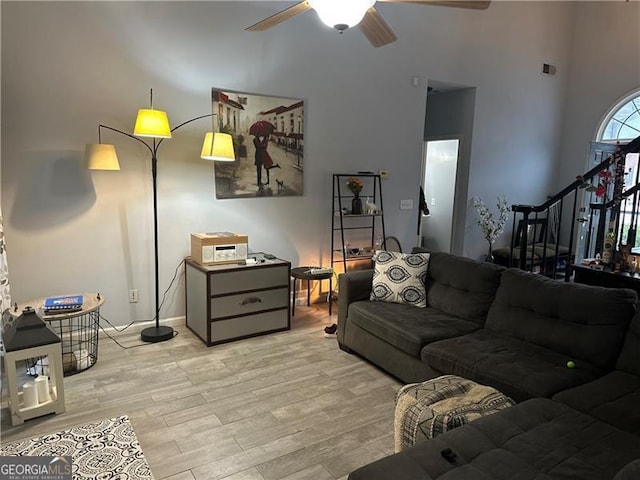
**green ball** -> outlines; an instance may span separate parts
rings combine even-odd
[[[576,365],[575,362],[570,360],[566,364],[567,368],[574,369]]]

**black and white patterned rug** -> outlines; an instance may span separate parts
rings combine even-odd
[[[8,444],[0,447],[0,455],[23,456],[73,456],[73,479],[122,480],[153,480],[152,474],[127,415],[119,417],[101,420],[51,434]]]

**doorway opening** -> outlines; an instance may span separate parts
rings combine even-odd
[[[429,80],[426,99],[423,164],[422,169],[422,185],[430,216],[419,216],[419,233],[418,244],[432,251],[439,251],[459,255],[463,255],[468,194],[471,148],[476,92],[476,88]]]
[[[432,251],[451,253],[452,249],[453,227],[456,179],[460,141],[457,137],[453,139],[433,140],[426,142],[425,149],[423,188],[426,193],[425,199],[429,208],[429,215],[423,219],[422,241],[424,247]]]

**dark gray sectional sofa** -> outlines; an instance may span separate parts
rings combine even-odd
[[[601,288],[550,280],[541,276],[442,253],[432,253],[427,276],[427,309],[369,300],[373,271],[350,272],[339,277],[338,343],[343,350],[357,353],[407,383],[422,381],[444,374],[454,374],[494,387],[515,399],[519,404],[352,472],[350,479],[483,479],[612,479],[634,478],[640,470],[640,314],[636,316],[637,295],[631,290]],[[451,462],[440,453],[450,448],[456,456]],[[567,361],[575,362],[576,368],[567,368]]]

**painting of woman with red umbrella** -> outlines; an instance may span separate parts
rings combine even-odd
[[[275,131],[275,126],[271,123],[263,119],[252,124],[249,130],[250,135],[254,135],[255,159],[254,163],[256,167],[257,185],[260,188],[270,184],[270,170],[273,168],[280,168],[280,165],[274,163],[267,149],[271,134]],[[262,180],[262,170],[263,166],[266,171],[267,177],[267,182],[263,185]]]
[[[212,110],[214,114],[214,130],[233,135],[236,161],[230,162],[214,162],[216,198],[223,199],[278,196],[303,196],[304,146],[304,101],[299,99],[261,95],[212,88]]]

